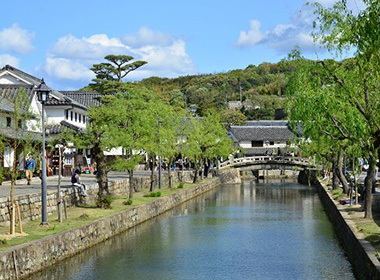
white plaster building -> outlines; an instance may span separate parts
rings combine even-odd
[[[288,121],[247,121],[246,125],[242,126],[231,126],[229,130],[229,135],[233,140],[236,146],[241,147],[244,154],[248,156],[255,155],[263,155],[266,153],[270,153],[277,152],[278,149],[284,149],[293,145],[293,140],[295,139],[295,135],[288,126]]]
[[[8,139],[13,139],[20,136],[15,135],[15,127],[22,128],[22,131],[27,133],[35,138],[36,142],[41,142],[41,121],[42,105],[38,100],[35,91],[36,87],[41,84],[42,80],[26,73],[9,65],[0,69],[0,133]],[[62,126],[78,129],[82,129],[86,128],[87,112],[88,107],[53,89],[45,105],[45,110],[47,133],[56,133],[60,132]],[[16,96],[20,95],[22,91],[26,94],[30,106],[30,110],[34,116],[32,120],[22,123],[15,124],[15,120],[12,119],[13,105]],[[10,167],[13,162],[13,157],[14,151],[6,142],[1,162],[3,167]],[[18,168],[23,169],[22,163],[24,162],[21,158],[19,160],[20,164]],[[48,157],[48,163],[52,164],[52,159]]]

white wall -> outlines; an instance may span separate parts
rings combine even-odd
[[[251,142],[252,141],[246,140],[242,140],[244,141],[240,141],[239,144],[242,148],[250,148],[252,147]]]
[[[104,151],[104,155],[123,155],[123,151],[122,153],[123,149],[120,147],[118,148],[114,148],[109,151]]]
[[[10,73],[5,72],[4,75],[0,76],[0,84],[4,84],[25,85],[30,85],[30,83],[28,83],[19,79],[14,76],[9,74]]]
[[[88,118],[87,111],[79,109],[80,108],[72,108],[74,109],[70,109],[69,112],[68,119],[66,119],[66,116],[64,111],[64,116],[63,120],[64,120],[74,125],[82,128],[86,128],[86,126]],[[77,113],[77,119],[75,122],[75,113]],[[79,113],[81,116],[81,120],[79,123]],[[71,121],[71,112],[73,113],[73,117]],[[83,116],[85,116],[85,122],[83,122]]]
[[[10,146],[6,145],[4,148],[4,167],[11,167],[13,164],[14,155],[14,151]]]
[[[264,142],[262,147],[265,148],[282,148],[287,147],[287,142],[286,140],[276,141],[272,141],[274,142],[271,146],[270,142],[272,142],[269,140],[267,141],[262,141]],[[252,144],[250,140],[244,140],[239,142],[240,147],[245,148],[252,148]],[[258,146],[257,148],[259,148]],[[269,143],[266,143],[267,142]]]
[[[44,108],[46,109],[45,111],[47,116],[46,123],[51,124],[58,124],[63,120],[65,120],[64,116],[64,112],[65,112],[63,108],[47,107]]]

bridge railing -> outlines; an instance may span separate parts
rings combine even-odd
[[[298,157],[286,156],[277,156],[271,155],[269,156],[256,156],[237,158],[227,160],[221,163],[220,162],[219,168],[222,169],[229,167],[237,166],[241,166],[258,163],[275,162],[288,162],[293,164],[297,164],[304,165],[308,164],[311,161],[307,158]]]

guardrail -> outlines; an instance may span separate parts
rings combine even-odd
[[[223,162],[219,164],[219,169],[223,169],[228,167],[241,166],[253,164],[265,163],[270,162],[288,162],[294,165],[300,165],[305,166],[311,162],[308,158],[297,157],[281,156],[253,156],[251,157],[246,157],[230,159]]]

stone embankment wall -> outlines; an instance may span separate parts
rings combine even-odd
[[[104,218],[87,225],[43,238],[43,239],[30,242],[26,244],[14,247],[0,253],[0,280],[11,279],[20,279],[28,277],[31,274],[48,267],[64,259],[80,252],[114,236],[132,227],[156,216],[190,199],[214,188],[221,183],[234,183],[239,182],[239,171],[233,169],[221,172],[219,177],[214,178],[206,183],[202,183],[189,189],[181,190],[169,196],[160,198],[147,204],[135,207],[114,215],[110,217]]]
[[[30,194],[15,197],[15,201],[19,206],[22,221],[41,219],[41,194]],[[64,199],[67,207],[70,207],[76,205],[81,202],[80,197],[76,188],[68,187],[61,187],[61,195]],[[8,226],[10,219],[10,206],[9,197],[0,198],[0,226]],[[129,182],[128,178],[123,180],[115,180],[114,182],[110,182],[109,188],[111,193],[116,195],[128,194]],[[50,215],[57,211],[57,191],[49,190],[47,194],[47,213]],[[150,179],[149,175],[144,177],[135,177],[134,182],[135,190],[140,191],[150,187]],[[95,202],[96,197],[98,190],[98,186],[96,183],[91,185],[86,185],[87,192],[86,203],[91,203]],[[192,176],[191,171],[184,171],[184,181],[190,181]],[[173,184],[175,185],[179,183],[179,173],[173,173]],[[163,174],[162,179],[162,184],[164,185],[168,184],[168,178],[167,174]]]
[[[365,240],[359,239],[354,234],[355,230],[350,225],[345,218],[344,215],[349,215],[342,209],[338,209],[343,207],[333,200],[322,185],[318,181],[314,185],[316,186],[321,202],[322,202],[338,236],[347,254],[354,269],[357,279],[380,279],[380,263],[375,255],[375,250],[369,242]]]

